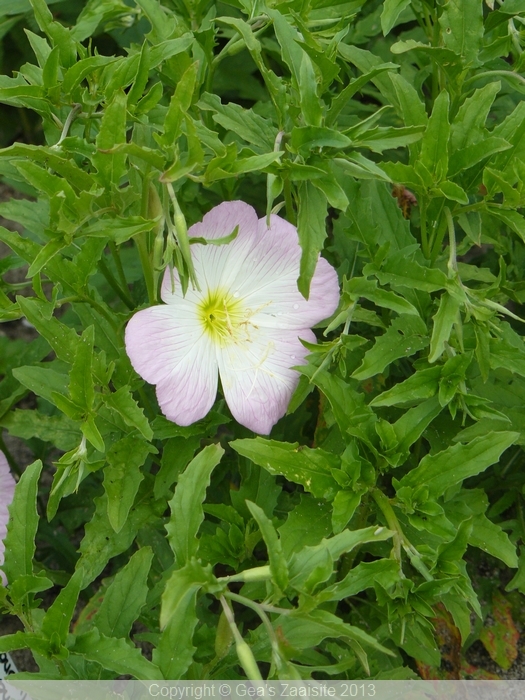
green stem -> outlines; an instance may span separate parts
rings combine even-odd
[[[286,213],[288,221],[294,225],[296,225],[296,220],[295,211],[293,205],[293,201],[291,189],[291,185],[287,176],[283,180],[283,187],[286,209]]]
[[[249,680],[263,680],[252,652],[250,648],[241,635],[236,624],[232,611],[224,595],[221,595],[220,600],[225,616],[232,632],[235,641],[237,653],[239,661]]]
[[[271,643],[273,661],[278,669],[282,666],[279,643],[272,625],[269,619],[261,605],[243,596],[229,592],[225,592],[224,597],[228,599],[233,600],[253,610],[261,619],[264,625]]]
[[[115,264],[122,288],[128,299],[133,305],[131,308],[135,308],[129,291],[127,278],[126,277],[117,247],[115,243],[112,241],[108,244]]]
[[[506,70],[490,70],[479,73],[465,80],[464,85],[468,84],[482,78],[501,75],[500,76],[508,78],[513,78],[525,84],[525,78],[519,74],[515,72]]]
[[[124,292],[113,275],[111,271],[108,267],[105,261],[101,258],[99,263],[101,272],[110,286],[130,310],[133,310],[135,305],[133,303]]]
[[[401,547],[405,551],[409,558],[411,563],[427,581],[432,581],[433,577],[422,560],[421,556],[417,550],[406,537],[396,516],[389,500],[378,488],[372,488],[371,494],[384,516],[390,529],[394,532],[394,553],[395,557],[399,563],[401,574]]]
[[[156,291],[154,281],[154,270],[148,247],[148,232],[143,232],[136,235],[134,238],[138,250],[145,281],[149,301],[151,305],[156,304],[157,300]],[[142,195],[141,214],[143,218],[147,218],[149,197],[149,172],[144,175],[142,186]]]
[[[428,237],[427,228],[427,203],[422,201],[420,209],[420,219],[421,241],[422,250],[425,257],[428,259],[430,258],[430,254]]]
[[[449,238],[449,258],[447,266],[450,278],[456,278],[458,270],[456,252],[456,242],[454,225],[452,216],[449,208],[446,206],[444,210],[448,228]]]

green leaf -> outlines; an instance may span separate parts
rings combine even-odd
[[[402,357],[408,357],[425,348],[429,342],[425,325],[420,318],[403,314],[398,319],[394,320],[385,333],[381,336],[377,337],[374,345],[365,355],[361,364],[352,376],[358,380],[363,380],[383,372],[387,365]]]
[[[490,110],[496,96],[501,88],[501,82],[494,81],[474,91],[473,95],[467,98],[460,107],[451,126],[450,140],[451,160],[456,157],[457,152],[487,139],[487,133],[484,127]]]
[[[153,557],[153,552],[150,547],[144,547],[133,554],[126,565],[118,572],[106,591],[101,604],[92,620],[93,624],[103,636],[116,638],[128,637],[132,626],[139,616],[142,609],[145,604],[148,591],[147,580]]]
[[[17,409],[6,414],[0,421],[0,425],[8,430],[11,435],[22,438],[26,440],[34,438],[51,443],[60,450],[66,452],[74,448],[79,442],[81,438],[81,433],[77,423],[71,420],[63,414],[49,416],[34,409],[28,410]]]
[[[17,301],[24,314],[30,323],[34,326],[41,336],[45,338],[51,347],[55,352],[58,358],[72,365],[74,361],[80,340],[75,331],[58,320],[51,315],[53,310],[51,303],[33,299],[18,296]]]
[[[389,252],[394,253],[414,244],[415,240],[410,231],[409,221],[405,220],[395,200],[392,196],[391,189],[384,184],[374,181],[366,181],[361,183],[355,183],[347,188],[347,194],[352,203],[347,213],[352,222],[352,227],[349,231],[349,235],[362,243],[367,250],[375,250],[375,246],[389,245]],[[401,258],[406,259],[406,252]]]
[[[42,468],[42,462],[38,460],[27,467],[16,486],[12,503],[9,507],[10,519],[7,526],[7,534],[4,540],[5,548],[5,560],[2,567],[8,581],[14,582],[21,576],[28,576],[33,574],[33,560],[35,552],[35,540],[38,524],[38,515],[36,507],[36,503],[38,488],[38,482]]]
[[[279,529],[283,551],[287,557],[306,545],[315,545],[331,533],[330,517],[331,505],[319,501],[308,493],[302,493],[300,497],[300,501],[288,515],[286,522]]]
[[[286,559],[283,553],[281,543],[277,533],[271,521],[266,515],[262,509],[254,503],[247,501],[247,505],[251,513],[258,525],[266,545],[268,553],[270,569],[274,580],[281,590],[285,591],[288,584],[288,569]]]
[[[299,204],[297,230],[302,251],[300,266],[300,273],[297,284],[299,290],[306,300],[309,296],[310,285],[318,260],[320,251],[322,250],[327,233],[326,227],[327,205],[326,197],[312,182],[307,181],[300,183],[299,192]]]
[[[479,633],[480,640],[483,644],[491,657],[502,669],[507,670],[511,667],[518,657],[518,645],[520,634],[513,619],[513,605],[497,590],[493,593],[491,613],[492,624],[485,626]]]
[[[422,459],[418,467],[414,469],[401,479],[400,487],[426,487],[431,496],[439,497],[450,487],[461,482],[465,479],[480,473],[493,464],[497,462],[504,451],[518,440],[520,433],[510,432],[492,432],[477,438],[465,445],[460,444],[454,445],[437,454],[427,455]]]
[[[35,18],[40,28],[50,39],[53,45],[58,47],[60,54],[61,64],[66,67],[72,66],[77,57],[76,46],[69,30],[58,22],[53,20],[53,16],[46,3],[45,0],[30,0],[35,16]]]
[[[395,25],[399,16],[410,4],[410,0],[385,0],[382,13],[381,14],[381,27],[385,37]]]
[[[458,323],[459,319],[459,314],[460,302],[455,296],[445,293],[441,297],[439,307],[437,312],[433,318],[434,323],[431,340],[431,345],[428,360],[431,363],[435,362],[442,354],[445,348],[445,343],[449,340],[454,324]]]
[[[35,366],[31,367],[25,367],[15,368],[12,372],[14,377],[24,386],[31,391],[54,404],[53,394],[65,394],[67,390],[67,375],[60,373],[48,368]]]
[[[161,467],[155,478],[154,491],[155,498],[159,499],[167,497],[173,484],[177,481],[179,475],[185,469],[200,445],[201,440],[200,436],[184,437],[172,437],[164,444],[161,461]]]
[[[452,177],[469,168],[490,157],[496,153],[504,151],[511,148],[511,144],[504,139],[493,137],[488,137],[482,141],[470,145],[463,149],[452,152],[449,165],[449,176]],[[443,183],[439,186],[443,191]],[[444,192],[450,199],[450,195]]]
[[[474,516],[473,521],[473,527],[469,539],[469,544],[476,547],[501,560],[510,568],[517,568],[519,564],[515,546],[511,541],[507,533],[498,525],[489,520],[484,514],[479,514]]]
[[[119,675],[128,675],[139,680],[155,680],[162,676],[158,667],[144,657],[139,649],[128,643],[123,639],[107,638],[94,629],[87,633],[76,637],[69,651],[79,655],[89,661],[93,661],[100,664],[102,668],[110,670]]]
[[[386,655],[393,656],[392,652],[380,644],[369,634],[356,627],[343,622],[335,615],[325,610],[316,610],[308,614],[299,613],[286,616],[282,615],[274,623],[281,631],[282,635],[292,648],[305,649],[314,648],[324,639],[329,637],[355,640],[366,647],[370,647]]]
[[[373,587],[376,582],[386,589],[398,582],[400,574],[398,563],[391,559],[382,559],[372,562],[362,562],[355,567],[340,581],[326,588],[322,593],[323,599],[334,600],[341,600],[355,595],[368,588]]]
[[[107,454],[108,463],[104,471],[104,487],[107,497],[108,519],[115,532],[120,533],[127,519],[130,510],[134,503],[140,484],[144,477],[140,470],[152,448],[148,443],[138,437],[128,436],[121,439],[112,445]]]
[[[83,578],[82,572],[77,570],[73,574],[65,587],[60,592],[46,612],[42,622],[42,633],[46,637],[54,644],[58,641],[61,645],[65,645],[69,633],[69,629],[74,612],[77,605]]]
[[[132,395],[130,386],[126,385],[111,394],[104,396],[104,402],[108,407],[116,412],[130,428],[136,428],[146,440],[151,441],[153,437],[153,431],[142,409],[135,400]]]
[[[432,175],[433,173],[436,183],[446,178],[448,167],[448,142],[450,130],[450,125],[448,119],[449,105],[450,101],[448,92],[442,91],[435,101],[433,108],[421,145],[421,162]]]
[[[483,4],[477,0],[446,0],[439,22],[442,31],[442,35],[445,46],[464,59],[466,64],[479,65],[478,53],[481,48],[481,44],[484,31],[483,24]]]
[[[339,458],[319,448],[313,449],[293,443],[289,443],[258,437],[253,439],[238,439],[231,442],[230,446],[237,452],[274,475],[283,475],[290,481],[302,484],[305,489],[316,497],[331,500],[340,487],[332,475],[332,470],[341,468]]]
[[[334,534],[340,533],[346,526],[354,514],[361,501],[362,493],[353,491],[341,490],[336,495],[333,501],[332,526]]]
[[[97,136],[96,143],[98,151],[93,157],[93,163],[98,172],[100,184],[109,190],[119,187],[122,178],[126,172],[126,153],[108,153],[103,151],[110,151],[115,146],[126,142],[126,118],[127,98],[123,90],[116,90],[112,100],[105,109],[100,126],[100,130]]]
[[[77,345],[74,361],[69,376],[69,394],[73,402],[85,412],[89,412],[93,406],[94,396],[94,385],[92,371],[93,350],[94,342],[94,326],[89,326],[84,332]]]
[[[381,542],[392,537],[392,532],[386,528],[374,526],[354,531],[346,530],[328,539],[323,539],[319,545],[305,547],[300,551],[292,555],[289,564],[290,585],[298,590],[302,590],[305,585],[311,589],[308,580],[311,584],[311,576],[322,564],[327,553],[331,561],[330,570],[326,572],[325,578],[316,580],[316,584],[328,579],[332,572],[334,562],[338,560],[343,554],[349,552],[360,544],[372,542]]]
[[[192,661],[196,648],[193,644],[193,634],[198,621],[196,611],[196,596],[201,587],[213,581],[213,575],[210,568],[205,569],[194,560],[190,560],[184,567],[173,572],[166,584],[162,597],[160,620],[161,627],[163,631],[156,649],[153,653],[154,662],[158,664],[165,678],[178,679],[186,672]]]
[[[355,277],[344,283],[344,291],[354,296],[363,297],[373,302],[378,306],[390,309],[400,314],[418,315],[417,309],[409,302],[402,297],[392,292],[378,288],[376,280],[371,280]]]
[[[395,386],[376,397],[369,404],[378,407],[387,406],[400,405],[432,398],[438,392],[438,383],[441,372],[441,367],[435,367],[423,370],[419,370],[406,380],[395,385]]]
[[[352,141],[338,130],[320,126],[297,126],[292,129],[290,142],[293,149],[306,155],[312,150],[316,148],[331,148],[342,149],[352,145]]]
[[[272,151],[274,147],[274,143],[277,132],[270,121],[257,114],[250,109],[245,109],[233,103],[223,105],[219,97],[208,93],[204,93],[197,104],[200,109],[214,111],[213,120],[228,130],[233,132],[247,142],[251,143],[260,148],[265,152]]]
[[[201,524],[204,518],[202,506],[210,480],[211,473],[220,461],[224,453],[224,449],[215,443],[204,448],[190,463],[179,479],[174,496],[170,502],[171,516],[166,528],[170,545],[175,555],[177,566],[182,567],[197,553],[199,542],[197,536]]]
[[[427,292],[432,292],[443,289],[447,286],[448,280],[445,274],[440,270],[436,268],[428,268],[423,266],[416,261],[404,256],[401,253],[394,256],[389,256],[382,264],[380,270],[374,264],[368,264],[363,271],[366,274],[374,274],[383,285],[389,284],[395,287],[404,287],[410,289],[415,289]]]
[[[84,574],[83,588],[92,581],[103,571],[108,561],[113,557],[127,550],[134,540],[139,529],[145,525],[155,514],[149,501],[144,496],[138,498],[135,505],[121,530],[117,534],[108,520],[108,509],[107,496],[103,495],[94,499],[96,509],[91,521],[86,524],[84,537],[80,545],[81,556],[77,563],[76,568],[83,570]]]

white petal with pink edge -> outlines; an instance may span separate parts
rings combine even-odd
[[[8,506],[10,505],[13,499],[15,487],[15,481],[10,471],[7,460],[4,454],[0,451],[0,566],[3,565],[5,548],[3,541],[7,533],[7,525],[9,518]],[[4,573],[0,571],[0,577],[3,585],[7,585],[7,580]]]
[[[336,272],[325,259],[320,258],[311,283],[309,299],[307,301],[298,290],[297,283],[301,253],[296,228],[278,216],[272,215],[269,230],[266,225],[266,218],[259,220],[258,242],[251,252],[241,273],[238,286],[238,294],[254,312],[253,323],[260,326],[284,329],[298,329],[310,327],[333,314],[339,302],[339,286]]]
[[[273,426],[285,413],[291,396],[299,381],[299,373],[290,367],[303,364],[307,351],[298,338],[315,343],[315,336],[310,329],[285,331],[264,328],[252,336],[250,344],[244,345],[230,345],[224,348],[218,358],[221,383],[226,401],[235,419],[243,425],[258,433],[269,434]]]
[[[204,417],[214,403],[217,389],[217,365],[215,348],[209,338],[204,334],[193,305],[180,303],[176,305],[161,305],[142,310],[133,316],[126,329],[126,349],[135,370],[147,381],[156,385],[159,403],[166,417],[182,425],[188,425]]]

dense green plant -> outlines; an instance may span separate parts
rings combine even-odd
[[[30,343],[0,337],[0,426],[26,441],[36,458],[17,484],[6,548],[7,588],[0,588],[1,607],[23,620],[25,631],[0,638],[0,652],[30,647],[45,678],[245,678],[408,678],[419,668],[440,667],[434,619],[445,615],[466,648],[479,633],[480,605],[467,568],[475,547],[518,572],[508,587],[525,592],[525,560],[515,549],[525,538],[523,515],[525,372],[522,314],[525,254],[525,127],[523,30],[525,2],[514,0],[484,6],[481,0],[356,0],[335,4],[329,0],[89,0],[77,18],[55,19],[43,0],[30,0],[37,26],[26,33],[37,60],[0,79],[0,102],[39,117],[45,145],[17,142],[0,152],[0,172],[30,197],[0,204],[0,214],[24,226],[23,234],[0,228],[0,238],[13,252],[0,261],[1,273],[28,264],[28,283],[0,284],[0,321],[27,319],[40,336]],[[298,227],[302,256],[298,288],[306,297],[319,251],[338,269],[342,288],[341,306],[319,335],[287,413],[268,438],[257,437],[234,422],[221,398],[205,420],[183,429],[160,415],[153,388],[134,374],[124,348],[123,327],[137,308],[157,303],[162,269],[174,263],[185,284],[192,284],[191,247],[186,227],[223,200],[244,199],[263,216],[274,208]],[[54,602],[44,610],[38,593],[52,590]],[[27,394],[35,396],[34,408],[16,408]],[[150,643],[151,657],[137,642]]]

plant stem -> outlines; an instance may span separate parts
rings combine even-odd
[[[115,292],[130,310],[134,310],[134,305],[130,298],[126,295],[121,287],[118,283],[105,261],[101,257],[100,262],[100,268],[103,275],[108,283]]]

